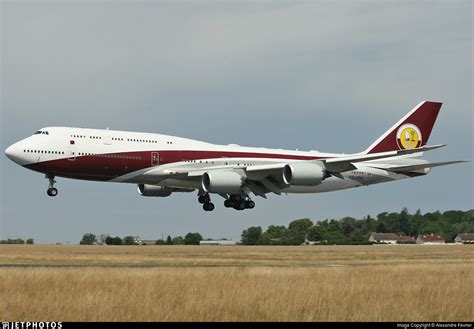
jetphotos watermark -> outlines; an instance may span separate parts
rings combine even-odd
[[[58,329],[62,328],[62,322],[2,322],[2,326],[1,329]]]
[[[397,323],[397,328],[401,328],[410,329],[414,328],[417,329],[438,328],[467,328],[465,329],[473,328],[473,323],[451,322],[431,322],[423,323],[413,322],[411,323]]]

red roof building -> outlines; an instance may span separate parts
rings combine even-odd
[[[460,243],[474,243],[474,233],[461,233],[463,234],[458,234],[455,239],[455,242]]]
[[[418,244],[445,244],[445,239],[442,235],[433,233],[429,234],[420,234],[417,239],[416,242]]]
[[[407,236],[397,235],[393,233],[377,233],[373,232],[369,238],[370,243],[371,242],[377,243],[394,244],[398,244],[415,243],[415,239],[413,237]]]
[[[397,237],[397,243],[400,244],[415,244],[416,242],[415,238],[413,237],[407,236],[403,236],[401,235]]]

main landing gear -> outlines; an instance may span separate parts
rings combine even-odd
[[[235,195],[230,195],[230,197],[224,201],[224,206],[228,208],[233,208],[236,210],[253,209],[255,206],[255,202],[251,200],[248,196],[237,195],[233,194]]]
[[[58,193],[58,191],[55,187],[54,189],[54,185],[56,182],[53,175],[46,175],[46,177],[49,181],[49,187],[47,190],[47,192],[48,196],[53,197],[55,197]]]
[[[224,206],[227,208],[233,208],[237,210],[252,209],[255,207],[255,202],[251,200],[247,194],[241,194],[243,195],[237,194],[225,195],[221,194],[221,196],[225,197]],[[198,202],[202,204],[205,211],[214,211],[215,205],[211,202],[210,197],[208,193],[198,196]]]
[[[215,207],[215,205],[211,202],[210,197],[208,193],[201,195],[198,197],[198,202],[202,204],[203,204],[203,209],[206,211],[213,211]]]

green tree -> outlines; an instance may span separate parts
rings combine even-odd
[[[473,210],[466,211],[462,217],[462,221],[465,222],[473,223],[474,225],[474,208]]]
[[[442,219],[442,216],[440,212],[438,211],[434,212],[431,212],[427,213],[423,216],[425,220],[433,222],[435,222]]]
[[[322,225],[317,224],[312,227],[309,230],[307,237],[308,240],[311,241],[315,242],[318,241],[322,242],[324,241],[324,237],[327,233],[327,232],[326,228]]]
[[[397,233],[400,233],[404,235],[409,234],[409,233],[411,230],[410,219],[410,215],[407,209],[408,208],[403,208],[399,216],[399,225],[400,231]]]
[[[378,219],[377,232],[390,233],[395,233],[400,231],[399,220],[399,214],[397,213],[385,213],[387,212],[378,215]]]
[[[6,243],[9,244],[23,244],[26,242],[23,239],[19,238],[15,239],[8,239]]]
[[[368,214],[366,218],[362,220],[362,224],[361,229],[366,232],[372,232],[376,231],[377,222],[369,215]]]
[[[342,234],[342,226],[340,221],[333,219],[331,219],[328,223],[328,227],[327,231],[330,232],[341,232]]]
[[[420,209],[418,209],[415,214],[410,217],[410,230],[406,233],[410,236],[417,236],[421,231],[424,224],[424,219]]]
[[[259,225],[258,227],[251,227],[246,230],[244,230],[241,236],[242,242],[242,244],[247,245],[258,245],[262,244],[262,229]]]
[[[355,218],[349,217],[345,217],[340,220],[341,224],[341,228],[343,233],[346,237],[350,237],[353,232],[357,229],[357,221]]]
[[[178,237],[174,237],[172,240],[173,245],[184,245],[185,241],[184,243],[184,238],[180,236],[176,236]]]
[[[125,245],[135,245],[138,243],[136,243],[134,238],[132,237],[134,236],[125,236],[123,239],[122,244]]]
[[[122,243],[122,239],[119,237],[118,236],[114,237],[109,236],[105,239],[105,243],[108,245],[121,245]]]
[[[358,243],[365,244],[369,242],[369,240],[368,242],[371,233],[370,231],[358,230],[356,231],[354,231],[351,236],[351,241],[354,243]]]
[[[170,235],[168,235],[165,243],[167,245],[172,245],[173,243],[172,239]]]
[[[203,240],[202,236],[198,233],[187,233],[184,239],[185,244],[188,245],[199,245],[201,240]]]
[[[459,223],[462,221],[464,214],[464,212],[462,211],[456,211],[452,210],[454,211],[447,211],[442,214],[443,219],[449,223],[450,224],[454,224]]]
[[[313,222],[307,218],[302,219],[298,219],[293,221],[289,224],[286,236],[286,244],[293,245],[299,245],[305,242],[305,240],[310,228],[313,226]]]
[[[91,245],[95,243],[96,243],[97,240],[95,235],[92,233],[86,233],[85,235],[84,233],[82,240],[80,242],[81,245]]]
[[[283,240],[286,234],[286,230],[287,230],[285,226],[280,226],[270,225],[264,233],[263,232],[262,239],[262,244],[267,245],[279,245],[283,244]]]
[[[155,245],[165,245],[165,241],[162,239],[158,239],[157,241],[156,239]]]
[[[30,238],[26,240],[26,244],[34,244],[34,240],[31,238]]]
[[[324,241],[327,241],[328,244],[333,244],[344,243],[347,241],[345,236],[344,235],[341,231],[331,230],[333,231],[328,231],[323,237]]]

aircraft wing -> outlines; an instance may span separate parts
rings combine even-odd
[[[231,170],[240,174],[245,182],[244,186],[249,190],[255,194],[264,197],[266,193],[272,192],[279,195],[285,187],[288,187],[283,180],[282,175],[282,171],[289,162],[283,161],[278,163],[249,166],[240,166],[230,165],[214,166],[206,168],[195,168],[187,164],[182,166],[154,168],[142,173],[140,179],[151,184],[156,184],[163,180],[168,179],[191,181],[198,181],[207,172],[219,170]],[[403,155],[423,152],[433,150],[441,147],[445,145],[435,145],[433,146],[426,146],[414,149],[402,150],[385,152],[368,154],[364,153],[320,160],[307,160],[307,162],[319,164],[325,170],[327,174],[344,179],[342,175],[343,172],[356,169],[355,163],[380,159],[395,157]],[[413,170],[412,166],[403,166],[393,170]],[[450,161],[449,163],[435,164],[433,166],[455,163]]]
[[[403,155],[418,153],[433,150],[446,145],[435,145],[433,146],[425,146],[420,148],[368,154],[359,154],[321,160],[309,160],[309,162],[317,163],[326,170],[327,174],[343,179],[342,172],[353,170],[357,168],[354,163],[395,157]],[[254,194],[264,197],[265,193],[272,192],[276,194],[280,194],[285,185],[281,178],[282,174],[282,170],[288,163],[278,163],[266,165],[248,167],[245,171],[247,179],[247,185]]]

